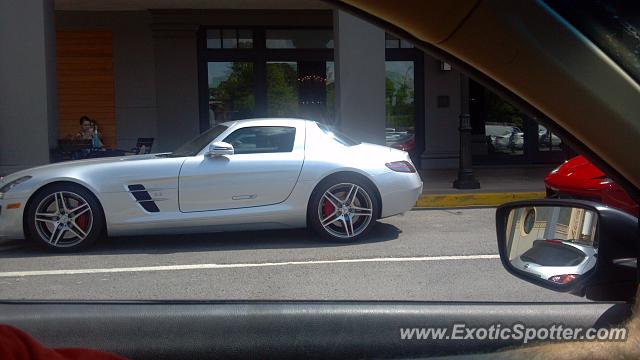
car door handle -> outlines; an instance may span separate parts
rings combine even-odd
[[[232,196],[232,199],[235,200],[243,200],[254,199],[258,196],[256,194],[252,194],[250,195],[240,195]]]

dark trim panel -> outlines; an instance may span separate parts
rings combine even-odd
[[[535,328],[560,323],[569,327],[605,327],[623,322],[631,312],[631,305],[620,303],[482,303],[460,302],[385,302],[305,301],[151,302],[14,302],[0,302],[0,322],[20,328],[50,347],[86,347],[109,351],[136,359],[177,358],[253,358],[297,358],[316,359],[339,358],[398,358],[487,352],[522,344],[516,340],[401,340],[400,329],[418,327],[447,328],[462,323],[469,327],[488,327],[500,323],[504,327],[520,322]]]

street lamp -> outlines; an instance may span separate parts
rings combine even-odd
[[[453,183],[453,187],[459,189],[476,189],[480,188],[480,182],[473,176],[472,160],[471,137],[471,129],[469,107],[469,81],[467,77],[461,74],[460,77],[460,89],[461,113],[459,117],[459,138],[460,142],[459,159],[459,165],[457,178]]]

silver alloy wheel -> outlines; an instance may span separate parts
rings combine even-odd
[[[51,194],[44,198],[37,206],[35,216],[35,227],[42,240],[53,246],[60,247],[70,247],[78,244],[87,238],[90,232],[93,224],[93,214],[89,203],[81,196],[75,193],[68,191],[59,191]]]
[[[317,211],[320,223],[327,232],[336,237],[341,238],[352,238],[362,233],[367,227],[371,221],[373,214],[373,204],[369,195],[362,187],[352,183],[339,183],[331,187],[325,191],[319,203]]]

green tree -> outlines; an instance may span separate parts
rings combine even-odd
[[[227,75],[227,78],[216,87],[209,89],[210,102],[212,102],[217,116],[222,116],[224,120],[238,119],[252,117],[255,105],[255,99],[253,91],[253,63],[234,62],[231,66]]]
[[[414,99],[415,93],[412,84],[412,78],[403,78],[401,81],[395,82],[388,76],[386,76],[385,83],[385,98],[387,126],[395,128],[397,130],[410,128],[414,126],[415,112]]]
[[[523,113],[517,108],[508,102],[504,100],[495,94],[485,89],[485,100],[487,115],[487,122],[507,123],[512,124],[518,127],[522,130],[523,128]]]
[[[267,115],[274,117],[293,117],[298,116],[298,84],[296,67],[294,64],[282,63],[267,64]]]

